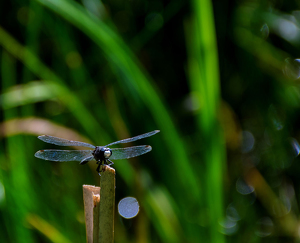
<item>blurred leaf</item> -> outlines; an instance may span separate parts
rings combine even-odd
[[[145,198],[147,203],[146,208],[147,212],[149,216],[152,220],[157,230],[160,234],[164,242],[180,242],[181,237],[182,233],[180,229],[179,222],[171,204],[170,195],[168,195],[167,191],[162,188],[155,188],[148,192]]]
[[[53,226],[43,219],[37,215],[32,214],[28,214],[26,219],[29,224],[36,229],[46,236],[51,242],[56,243],[68,243],[73,242],[69,240],[62,234]]]
[[[27,48],[22,46],[12,37],[3,29],[0,26],[0,44],[5,48],[13,55],[24,63],[33,73],[41,78],[47,80],[45,81],[52,92],[59,96],[61,99],[74,115],[89,134],[90,136],[95,138],[95,129],[101,130],[94,118],[90,113],[84,106],[80,100],[64,85],[62,80],[58,77],[49,69]]]
[[[197,101],[200,105],[200,111],[197,117],[199,131],[199,135],[203,141],[204,150],[203,155],[203,161],[206,165],[205,170],[204,177],[206,188],[206,206],[209,210],[210,220],[210,233],[209,238],[211,242],[225,242],[224,236],[219,231],[219,222],[223,216],[223,182],[225,159],[225,144],[222,131],[217,119],[220,107],[220,91],[218,62],[218,58],[212,2],[208,1],[199,1],[192,1],[194,13],[193,14],[193,22],[187,32],[187,39],[189,68],[190,88],[193,93],[197,93],[198,100]]]
[[[27,84],[11,87],[5,92],[0,95],[1,105],[3,109],[9,109],[15,107],[33,103],[44,101],[50,99],[58,97],[55,93],[51,92],[51,90],[47,84],[43,82],[31,82]]]

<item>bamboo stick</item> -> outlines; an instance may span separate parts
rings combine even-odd
[[[101,186],[100,195],[100,200],[99,221],[99,243],[113,243],[114,239],[114,219],[115,197],[115,170],[109,166],[103,166],[102,172],[100,178],[100,188]]]
[[[85,213],[86,231],[87,243],[98,243],[99,226],[99,222],[100,194],[100,187],[97,187],[89,185],[83,185],[83,189],[84,209]]]
[[[113,243],[114,239],[114,219],[115,197],[115,170],[108,166],[103,166],[100,178],[100,187],[93,186],[87,185],[83,185],[83,192],[84,204],[86,227],[87,243]]]

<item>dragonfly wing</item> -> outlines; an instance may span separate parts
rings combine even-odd
[[[88,143],[87,143],[76,141],[69,140],[52,136],[47,135],[43,135],[38,137],[39,139],[47,143],[53,144],[61,146],[80,146],[92,148],[95,148],[95,146]]]
[[[112,154],[110,158],[109,159],[115,160],[122,159],[126,159],[139,156],[140,155],[144,154],[151,151],[152,149],[153,148],[149,145],[140,145],[142,146],[137,146],[122,148],[112,148]]]
[[[58,162],[75,161],[81,161],[87,158],[92,156],[92,151],[94,150],[54,150],[48,149],[50,150],[40,150],[35,153],[35,157],[46,160],[54,161]]]
[[[80,162],[81,165],[85,164],[94,159],[94,156],[90,156],[85,158]]]
[[[127,143],[131,142],[144,138],[149,137],[156,134],[157,133],[161,131],[159,130],[154,130],[154,131],[139,135],[134,137],[121,140],[111,143],[105,146],[115,145],[113,144]]]

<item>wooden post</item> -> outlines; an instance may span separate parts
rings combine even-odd
[[[100,201],[99,222],[99,243],[114,243],[114,220],[115,198],[115,170],[109,166],[104,166],[101,173],[100,182],[100,188],[101,186],[100,195]]]
[[[83,185],[83,191],[84,207],[85,215],[86,229],[86,233],[87,243],[98,243],[99,225],[99,219],[100,197],[100,187],[97,187],[89,185]]]
[[[115,170],[108,166],[103,166],[100,178],[100,187],[93,186],[87,185],[83,185],[83,192],[84,204],[86,227],[87,243],[113,243],[114,239],[114,219],[115,197]]]

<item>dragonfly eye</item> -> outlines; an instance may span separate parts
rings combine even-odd
[[[111,149],[107,148],[106,148],[104,152],[104,156],[106,159],[110,157],[112,154],[112,153]]]

